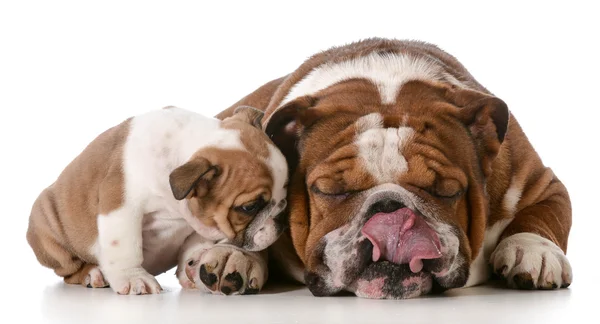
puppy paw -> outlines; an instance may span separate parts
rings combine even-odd
[[[64,281],[69,284],[78,284],[90,288],[102,288],[110,286],[108,282],[104,277],[102,272],[98,266],[93,264],[86,264],[77,271],[77,272],[64,278]]]
[[[572,270],[569,262],[562,250],[554,243],[547,239],[532,233],[520,233],[508,237],[502,240],[495,249],[490,258],[490,262],[495,273],[505,279],[509,287],[521,289],[547,289],[566,288],[572,283]]]
[[[126,295],[160,294],[162,288],[154,277],[142,268],[135,268],[118,271],[119,272],[109,272],[110,274],[108,278],[112,289],[119,294]]]
[[[258,293],[266,281],[267,277],[267,265],[263,256],[257,252],[249,252],[230,246],[215,246],[203,252],[197,254],[197,258],[188,259],[185,267],[185,271],[180,271],[178,275],[180,282],[183,287],[190,287],[199,289],[214,294],[235,295],[254,294]]]
[[[105,280],[103,275],[99,267],[95,266],[88,270],[89,271],[84,280],[81,284],[89,288],[104,288],[109,286],[108,282]]]

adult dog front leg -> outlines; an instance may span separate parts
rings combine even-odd
[[[566,256],[568,237],[571,225],[571,207],[567,190],[549,168],[537,178],[532,179],[530,189],[524,191],[513,220],[503,232],[499,243],[490,258],[490,262],[496,274],[504,278],[510,287],[524,289],[550,289],[568,287],[572,281],[572,269]]]

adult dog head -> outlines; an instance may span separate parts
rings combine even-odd
[[[314,295],[331,295],[343,290],[370,298],[406,298],[428,293],[433,287],[450,288],[462,286],[468,281],[470,266],[483,243],[487,210],[485,183],[505,136],[509,119],[509,112],[504,102],[490,94],[452,57],[433,46],[421,43],[379,40],[369,40],[326,51],[311,58],[284,80],[280,80],[267,108],[263,127],[288,158],[291,174],[289,192],[290,228],[293,245],[305,268],[305,281]]]

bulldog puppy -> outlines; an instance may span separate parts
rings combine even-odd
[[[565,255],[571,223],[571,207],[567,190],[551,169],[544,165],[506,104],[481,85],[455,58],[433,45],[421,42],[378,39],[369,39],[328,50],[313,56],[291,74],[266,84],[236,104],[250,104],[265,110],[263,127],[286,156],[290,170],[289,208],[290,218],[290,238],[283,236],[273,247],[291,276],[305,283],[315,296],[332,295],[345,290],[367,298],[411,298],[438,290],[476,285],[487,281],[491,270],[503,278],[510,287],[529,289],[550,289],[570,286],[573,272]],[[231,114],[231,107],[217,116],[223,118]]]
[[[265,256],[257,251],[263,250],[276,240],[285,226],[280,216],[286,205],[287,167],[285,158],[261,130],[260,123],[263,113],[250,107],[239,107],[231,117],[222,121],[175,107],[169,107],[130,118],[99,135],[65,168],[56,181],[41,193],[32,207],[27,235],[27,239],[39,262],[44,266],[52,269],[69,284],[81,284],[92,288],[109,286],[118,294],[153,294],[161,292],[161,287],[154,277],[178,265],[177,275],[183,287],[201,289],[215,293],[233,294],[256,293],[265,282],[267,273]]]

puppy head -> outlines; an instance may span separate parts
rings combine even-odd
[[[272,115],[267,125],[267,133],[281,137],[273,141],[296,148],[297,162],[290,181],[290,228],[295,250],[306,266],[306,283],[314,295],[329,295],[345,290],[370,298],[409,298],[429,292],[434,285],[444,288],[463,286],[468,278],[469,266],[482,243],[486,220],[485,180],[506,133],[509,115],[506,105],[499,99],[487,95],[442,84],[413,81],[403,84],[395,104],[383,105],[376,87],[360,80],[335,85],[311,98],[301,98],[287,104]],[[291,124],[295,125],[293,133],[284,130]]]
[[[219,230],[221,238],[226,238],[230,243],[251,251],[261,250],[273,243],[287,226],[286,219],[281,215],[287,204],[286,200],[288,171],[285,158],[259,127],[263,112],[250,107],[242,107],[237,109],[233,116],[222,121],[221,127],[229,133],[239,137],[240,147],[232,148],[207,147],[198,151],[186,162],[172,171],[169,180],[173,195],[178,200],[186,200],[190,212],[205,225]]]

